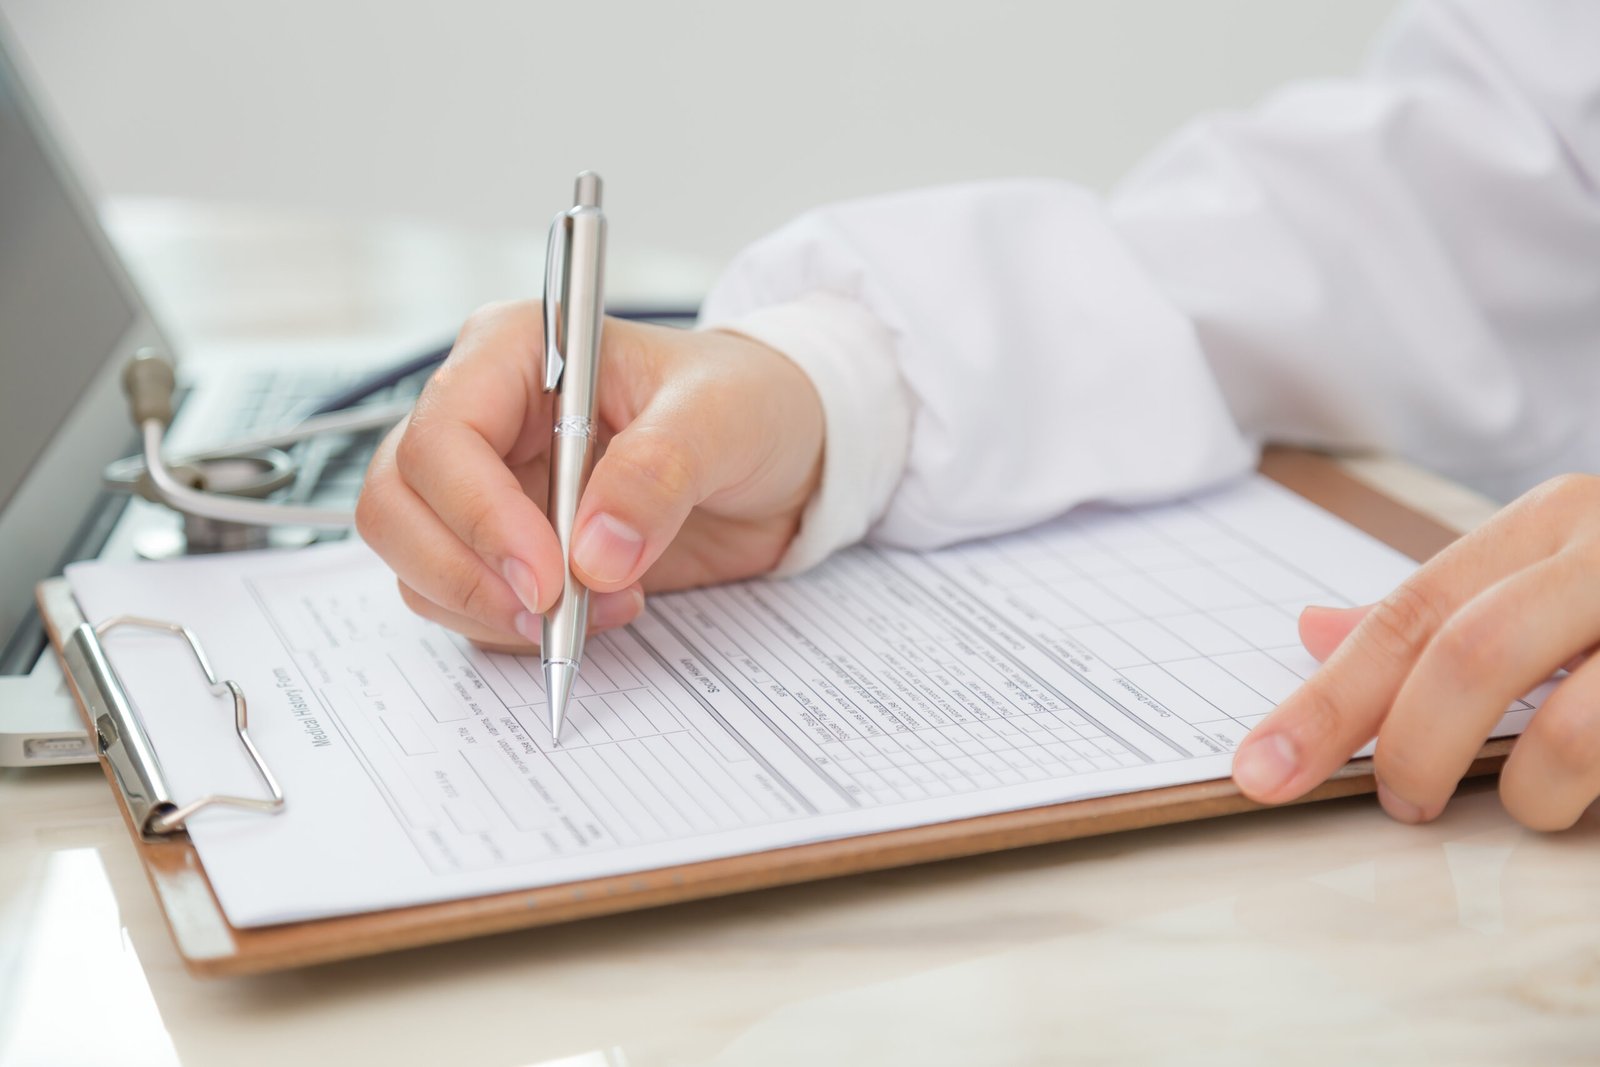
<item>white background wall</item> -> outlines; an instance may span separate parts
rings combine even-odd
[[[1245,105],[1287,79],[1352,73],[1395,0],[790,0],[568,0],[564,2],[341,0],[0,0],[2,11],[45,86],[46,100],[99,192],[265,203],[369,217],[410,217],[475,226],[542,229],[579,168],[593,166],[608,178],[614,241],[722,260],[745,242],[816,202],[898,187],[988,176],[1049,173],[1105,188],[1178,123],[1203,110]]]

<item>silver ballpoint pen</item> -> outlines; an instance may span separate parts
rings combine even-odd
[[[562,594],[543,620],[541,654],[553,744],[559,746],[561,729],[581,662],[587,626],[589,591],[571,572],[571,553],[575,515],[595,460],[597,385],[603,312],[603,282],[606,224],[601,208],[601,177],[586,170],[577,176],[574,207],[555,216],[549,236],[544,290],[545,362],[544,392],[556,392],[547,512],[560,542],[566,569]]]

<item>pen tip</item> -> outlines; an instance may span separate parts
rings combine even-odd
[[[569,660],[551,660],[543,665],[547,696],[549,703],[549,721],[553,746],[559,747],[561,730],[577,674],[576,666]]]

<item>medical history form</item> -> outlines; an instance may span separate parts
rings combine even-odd
[[[1085,508],[1026,532],[929,553],[855,547],[802,576],[656,596],[636,624],[593,640],[560,748],[550,746],[538,659],[485,651],[405,610],[386,566],[362,544],[157,564],[77,564],[68,577],[86,619],[130,613],[184,621],[203,639],[220,674],[239,681],[250,700],[251,733],[288,799],[281,815],[203,812],[188,830],[230,924],[243,929],[577,881],[1078,799],[1227,777],[1233,751],[1251,727],[1315,668],[1296,638],[1296,617],[1305,604],[1358,604],[1379,598],[1414,567],[1412,561],[1261,476],[1155,508]],[[119,632],[104,643],[178,794],[247,791],[256,780],[234,737],[226,702],[207,695],[182,644],[161,635]],[[1498,733],[1518,732],[1533,704],[1510,708]]]

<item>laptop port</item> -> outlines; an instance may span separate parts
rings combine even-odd
[[[32,761],[43,761],[90,756],[94,754],[87,737],[80,735],[26,739],[23,744],[24,759]]]

